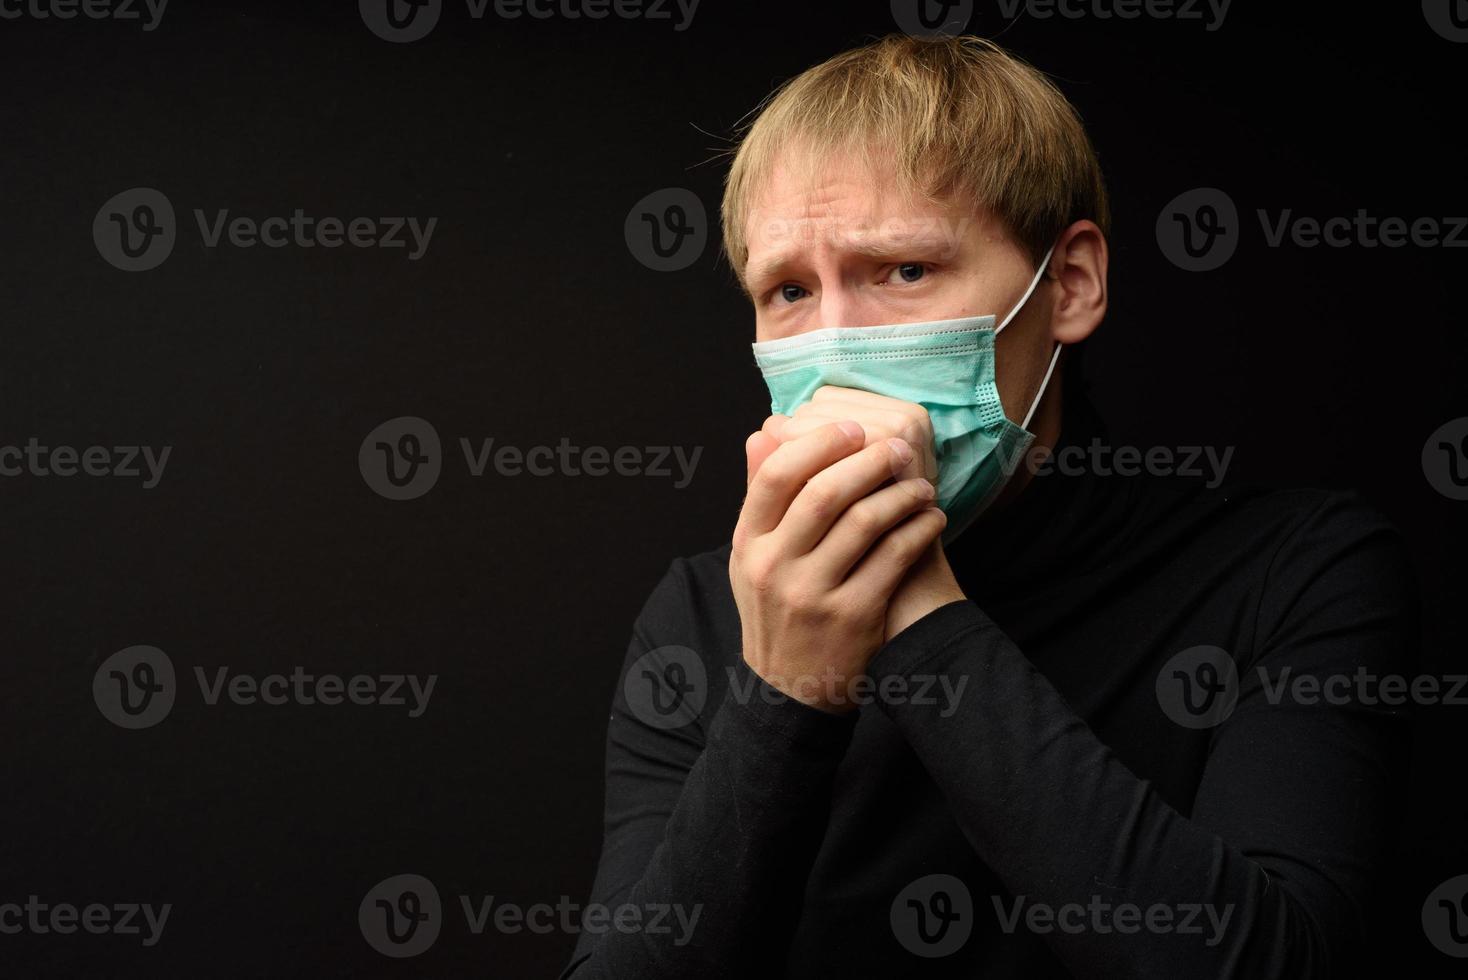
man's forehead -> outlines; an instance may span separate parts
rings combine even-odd
[[[753,197],[751,214],[790,220],[828,221],[861,216],[871,221],[891,216],[941,214],[952,209],[952,204],[932,202],[916,189],[902,187],[889,169],[874,164],[870,169],[855,162],[833,161],[803,170],[784,162],[778,163]]]
[[[954,251],[976,227],[976,216],[940,214],[921,215],[889,213],[829,215],[787,218],[772,214],[752,216],[748,239],[750,257],[771,261],[789,257],[793,252],[822,248],[881,256],[905,249],[941,249],[946,252]]]
[[[963,237],[975,230],[982,233],[988,222],[983,210],[946,197],[935,201],[917,188],[899,186],[892,173],[874,165],[870,170],[855,163],[832,162],[803,172],[784,163],[776,166],[751,203],[745,230],[750,258],[760,255],[773,260],[795,248],[818,246],[878,252],[907,247],[956,247]]]

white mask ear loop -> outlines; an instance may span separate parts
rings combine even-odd
[[[1017,304],[995,330],[996,336],[1003,331],[1024,307],[1036,289],[1048,268],[1049,263],[1054,251],[1054,244],[1047,251],[1026,291]]]
[[[1058,361],[1063,346],[1057,342],[1049,365],[1035,397],[1020,427],[1028,431],[1031,420],[1040,403]]]
[[[1045,254],[1034,277],[1023,296],[1005,319],[995,330],[996,337],[1015,317],[1026,304],[1038,286],[1048,268],[1055,247],[1053,244]],[[1037,409],[1058,361],[1062,346],[1057,342],[1045,375],[1020,427],[1027,430],[1034,414]]]

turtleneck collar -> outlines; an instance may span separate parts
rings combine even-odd
[[[1051,465],[1032,476],[1019,495],[1002,507],[985,513],[945,549],[960,584],[972,598],[988,595],[996,597],[1073,575],[1104,559],[1108,547],[1123,528],[1134,488],[1131,480],[1098,476],[1093,466],[1083,466],[1080,473]],[[1090,446],[1108,443],[1105,425],[1084,394],[1066,391],[1060,433],[1053,451],[1058,453],[1072,446],[1088,450]]]

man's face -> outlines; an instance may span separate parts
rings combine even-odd
[[[960,202],[933,204],[920,194],[899,192],[887,175],[869,175],[857,164],[836,161],[826,167],[813,186],[779,164],[755,199],[746,229],[749,252],[745,278],[756,311],[756,339],[764,342],[830,327],[855,327],[940,320],[992,314],[1001,322],[1022,296],[1036,270],[1025,251],[991,214]],[[998,386],[1007,415],[1021,418],[1044,375],[1052,350],[1043,279],[1033,298],[997,340]]]

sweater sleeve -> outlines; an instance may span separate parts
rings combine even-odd
[[[1205,768],[1188,816],[1176,810],[1107,747],[1017,646],[971,601],[952,602],[914,624],[881,650],[869,670],[874,678],[919,674],[968,680],[963,710],[949,714],[915,703],[880,703],[935,779],[968,840],[1015,899],[1073,912],[1072,927],[1035,929],[1075,976],[1310,978],[1340,973],[1359,934],[1389,812],[1392,774],[1405,740],[1405,710],[1370,694],[1324,699],[1286,694],[1280,682],[1311,674],[1343,694],[1341,678],[1400,675],[1410,668],[1416,641],[1415,604],[1405,552],[1392,528],[1336,496],[1296,524],[1272,557],[1260,597],[1251,662],[1237,664],[1236,703],[1209,734]],[[1162,908],[1173,928],[1090,926],[1092,908]],[[1200,928],[1185,933],[1177,924],[1194,907]],[[1159,730],[1165,738],[1169,723],[1159,709]]]
[[[709,639],[700,632],[697,592],[682,561],[676,561],[639,616],[611,707],[606,746],[604,836],[600,861],[575,952],[562,977],[577,980],[753,976],[767,971],[794,929],[805,881],[824,834],[834,776],[851,737],[856,717],[832,715],[786,697],[759,679],[739,658],[726,670],[697,648]],[[669,709],[678,697],[686,697],[682,718]],[[615,927],[619,909],[627,926]]]

